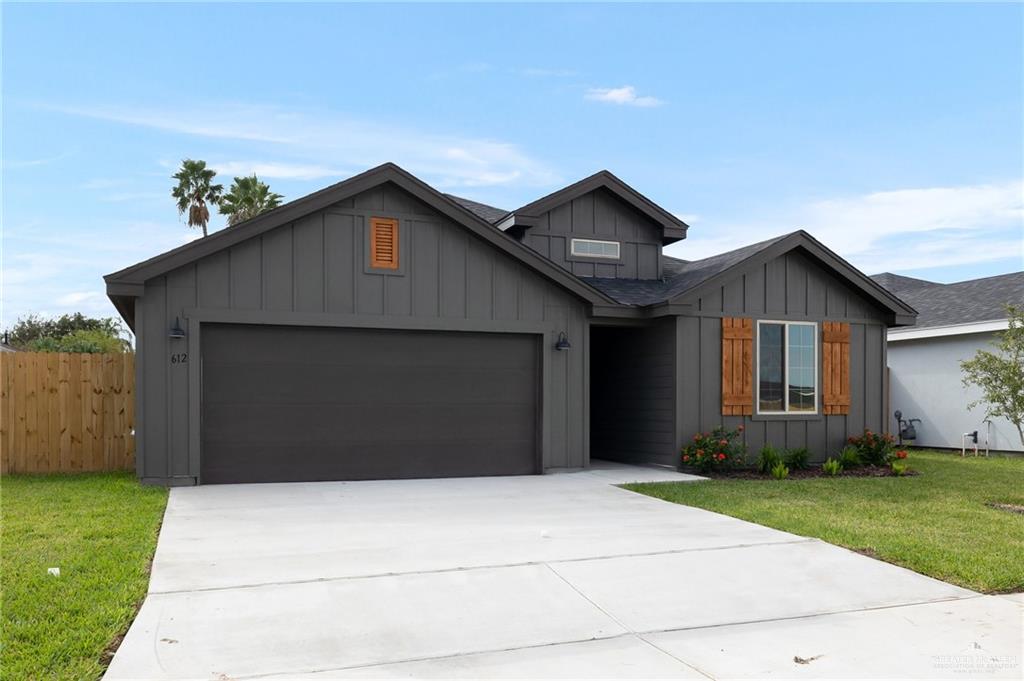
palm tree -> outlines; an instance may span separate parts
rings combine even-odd
[[[235,177],[232,185],[220,203],[220,213],[228,216],[228,225],[231,226],[252,218],[264,212],[277,207],[281,204],[282,195],[270,191],[269,186],[261,181],[254,175],[247,177]]]
[[[205,161],[184,159],[180,170],[172,176],[179,183],[171,190],[172,197],[176,199],[179,215],[187,214],[187,222],[190,227],[201,227],[204,238],[208,234],[207,230],[210,214],[207,203],[219,204],[223,188],[221,184],[211,184],[216,174],[214,170],[207,168]]]

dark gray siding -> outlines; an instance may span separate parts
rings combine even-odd
[[[398,188],[388,183],[317,213],[147,282],[144,296],[136,303],[140,322],[137,329],[144,379],[136,393],[144,425],[137,441],[140,477],[161,480],[199,475],[198,405],[193,403],[199,372],[192,364],[171,363],[171,356],[188,351],[198,327],[189,310],[215,322],[238,316],[248,323],[306,323],[318,325],[513,331],[566,332],[574,345],[568,353],[544,347],[546,387],[542,405],[547,441],[543,443],[545,468],[580,467],[588,464],[587,330],[584,305],[571,295],[480,240]],[[399,217],[402,276],[367,273],[365,265],[365,223],[371,214]],[[185,340],[168,339],[167,332],[177,316],[190,336]]]
[[[699,316],[677,317],[676,361],[677,365],[676,398],[678,415],[676,441],[679,448],[691,439],[694,433],[723,425],[728,428],[745,425],[744,436],[751,456],[756,457],[764,443],[786,448],[807,447],[817,462],[841,450],[850,434],[860,434],[866,427],[881,433],[886,422],[884,388],[886,327],[878,310],[843,281],[826,272],[800,253],[792,252],[742,274],[698,299]],[[851,323],[851,406],[848,414],[799,418],[722,416],[721,411],[721,316],[751,317],[755,319],[830,321],[845,321]]]
[[[673,465],[677,449],[674,418],[675,410],[675,351],[676,319],[664,318],[647,327],[595,327],[591,329],[591,457],[627,462],[645,461]]]
[[[718,314],[770,318],[783,317],[797,319],[848,321],[858,320],[880,324],[884,322],[885,314],[843,280],[827,272],[805,255],[797,251],[792,251],[760,266],[744,271],[738,271],[736,277],[700,296],[695,302],[696,308],[703,314],[714,315]]]
[[[589,277],[656,279],[661,277],[661,230],[659,226],[607,190],[598,189],[564,204],[540,216],[538,224],[525,230],[523,241],[532,248],[578,276]],[[619,241],[621,257],[619,261],[571,256],[570,242],[573,237]]]

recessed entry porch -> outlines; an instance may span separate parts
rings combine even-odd
[[[648,463],[674,465],[677,446],[675,431],[675,318],[653,320],[645,325],[623,326],[593,325],[590,330],[590,441],[591,459],[629,463]]]

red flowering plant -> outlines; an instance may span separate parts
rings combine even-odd
[[[742,425],[729,431],[720,426],[709,432],[702,432],[694,435],[692,441],[683,448],[681,454],[681,466],[694,469],[700,472],[708,472],[728,470],[741,466],[745,463],[746,447],[740,438],[744,429]]]
[[[894,458],[906,458],[906,452],[901,449],[902,457],[895,449],[895,438],[891,435],[874,433],[870,430],[865,430],[863,435],[848,437],[848,443],[857,449],[861,461],[865,464],[879,466],[887,466]]]

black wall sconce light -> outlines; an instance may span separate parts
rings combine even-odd
[[[571,345],[569,341],[565,332],[564,331],[559,333],[555,346],[555,349],[559,351],[565,351],[570,349]]]
[[[184,329],[180,327],[180,322],[178,317],[176,317],[174,325],[171,328],[169,332],[168,337],[172,339],[181,339],[186,337],[186,333]]]

